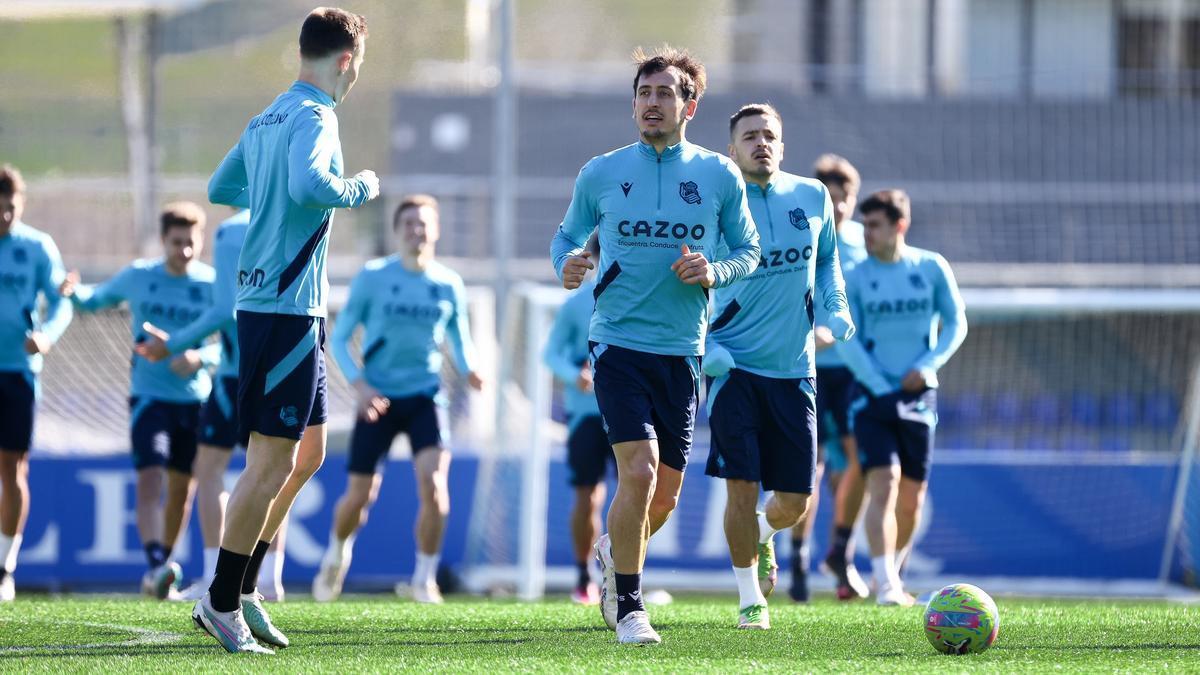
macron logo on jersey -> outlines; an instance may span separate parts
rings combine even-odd
[[[624,194],[627,198],[632,186],[632,182],[624,182],[620,186]]]

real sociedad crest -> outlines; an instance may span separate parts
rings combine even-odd
[[[797,229],[802,231],[810,228],[810,226],[805,211],[801,208],[797,208],[789,211],[789,219],[791,224]]]
[[[701,197],[696,183],[692,181],[680,182],[680,196],[685,203],[695,205],[701,203]]]

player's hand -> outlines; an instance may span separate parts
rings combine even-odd
[[[30,355],[45,354],[49,352],[52,346],[50,339],[43,333],[34,331],[27,334],[24,346],[26,353]]]
[[[359,180],[366,188],[368,192],[368,201],[376,199],[380,193],[380,181],[374,171],[370,170],[364,170],[355,175],[355,179]]]
[[[182,378],[189,378],[203,367],[203,361],[198,350],[190,349],[180,354],[170,361],[170,367],[173,373]]]
[[[134,346],[134,351],[140,356],[153,363],[160,361],[170,356],[166,343],[170,335],[148,322],[144,322],[142,328],[148,338]]]
[[[831,334],[835,340],[842,341],[847,341],[855,334],[856,329],[850,314],[847,310],[842,310],[831,314],[828,318],[829,327]]]
[[[903,391],[911,393],[919,393],[929,388],[927,382],[925,374],[921,371],[915,369],[909,371],[904,377],[901,382],[901,387]]]
[[[834,346],[836,341],[831,330],[825,326],[816,326],[814,329],[814,336],[815,350],[819,352]]]
[[[484,379],[475,371],[472,371],[467,374],[467,382],[468,386],[476,391],[482,391],[485,383]]]
[[[74,295],[75,289],[80,284],[80,276],[77,270],[72,270],[65,276],[64,280],[60,283],[59,290],[60,295],[64,298],[70,298]]]
[[[702,253],[692,253],[685,243],[681,248],[681,256],[671,266],[672,270],[683,283],[691,285],[699,284],[705,288],[712,288],[716,282],[715,275],[708,261]]]
[[[562,279],[563,287],[568,290],[573,290],[579,288],[583,281],[588,270],[594,269],[594,265],[590,260],[591,254],[587,250],[576,256],[570,256],[564,263],[562,273]]]
[[[587,393],[591,393],[594,389],[594,382],[592,369],[589,362],[585,361],[580,367],[580,371],[575,384],[580,391]]]
[[[359,416],[368,422],[375,423],[387,412],[390,406],[390,401],[362,379],[358,379],[354,385],[359,397]]]
[[[702,371],[706,376],[715,378],[723,376],[736,367],[736,363],[729,351],[720,345],[710,340],[704,356],[702,360]]]

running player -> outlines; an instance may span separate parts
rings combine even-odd
[[[713,443],[705,473],[725,480],[728,496],[724,523],[739,594],[739,629],[770,629],[766,600],[775,586],[777,572],[773,543],[774,533],[795,526],[805,515],[814,486],[817,455],[816,398],[813,333],[816,306],[820,306],[830,333],[843,341],[855,332],[847,306],[836,246],[835,215],[828,191],[820,182],[780,171],[784,148],[781,119],[777,111],[767,103],[742,106],[730,119],[730,153],[746,181],[751,212],[758,227],[763,256],[759,268],[740,282],[714,292],[715,316],[708,339],[704,371],[709,377],[708,404]],[[760,482],[764,490],[774,492],[756,516]]]
[[[551,257],[565,289],[577,289],[594,263],[584,247],[589,236],[599,228],[599,280],[593,292],[596,302],[589,333],[591,360],[598,403],[618,464],[618,485],[608,516],[608,534],[597,539],[596,550],[604,577],[600,605],[606,623],[616,630],[618,643],[659,643],[642,603],[641,574],[648,538],[664,524],[676,505],[692,440],[704,338],[707,327],[707,289],[727,286],[755,270],[759,256],[758,237],[746,203],[745,183],[735,165],[727,158],[685,141],[684,132],[705,89],[705,67],[687,52],[664,46],[652,54],[635,51],[633,113],[641,140],[590,160],[579,173],[570,205],[551,247]],[[730,253],[725,260],[708,260],[722,242]]]
[[[220,335],[221,359],[213,389],[200,414],[199,445],[193,468],[196,484],[196,503],[204,545],[203,576],[181,594],[184,599],[197,600],[206,592],[214,574],[224,521],[225,502],[229,498],[223,481],[234,449],[239,442],[234,404],[237,396],[238,349],[234,308],[237,290],[237,264],[250,218],[249,211],[244,209],[221,223],[214,237],[214,264],[216,276],[212,305],[193,322],[171,335],[150,324],[142,326],[148,338],[134,347],[145,359],[155,362],[176,354],[216,332]],[[280,577],[282,558],[269,551],[263,565],[260,582],[265,599],[282,600],[283,592]],[[278,549],[283,541],[285,528],[281,528],[272,550]]]
[[[379,184],[374,172],[364,171],[346,180],[334,106],[344,100],[356,81],[364,56],[367,27],[363,17],[335,8],[317,8],[306,18],[299,34],[300,72],[297,81],[251,121],[209,181],[209,197],[211,202],[251,208],[251,219],[239,260],[237,325],[240,354],[237,415],[240,437],[248,439],[246,467],[230,495],[216,570],[209,592],[193,608],[192,618],[230,652],[273,653],[254,639],[284,648],[289,640],[271,623],[255,589],[259,567],[298,493],[324,460],[326,437],[326,383],[324,351],[327,281],[325,266],[333,209],[359,207],[378,196]]]
[[[71,320],[71,304],[62,300],[58,289],[65,276],[58,250],[50,236],[23,223],[21,219],[25,202],[25,185],[19,170],[5,163],[0,168],[0,294],[0,602],[12,601],[15,595],[14,571],[29,510],[28,453],[32,442],[39,374],[46,354],[62,334]],[[44,299],[47,309],[43,318],[39,311],[39,295]]]
[[[891,189],[873,193],[861,206],[868,257],[848,275],[848,295],[852,313],[861,330],[853,340],[838,347],[864,393],[852,406],[853,426],[869,499],[864,524],[870,546],[878,604],[911,606],[913,598],[904,591],[898,571],[920,517],[932,457],[936,416],[937,371],[950,359],[965,339],[967,328],[964,305],[948,263],[939,254],[909,246],[905,241],[912,217],[909,196],[901,190]]]
[[[567,443],[569,482],[576,495],[570,517],[572,544],[578,572],[572,600],[580,604],[591,605],[599,603],[599,589],[592,581],[589,566],[592,548],[601,531],[601,517],[606,498],[605,474],[609,463],[616,462],[602,422],[594,391],[593,373],[588,358],[588,332],[594,303],[595,278],[590,276],[560,307],[543,352],[543,360],[563,385],[569,432]],[[599,240],[594,236],[588,240],[587,250],[591,259],[599,256]]]
[[[792,532],[792,582],[789,594],[796,602],[805,602],[809,599],[808,574],[810,567],[809,544],[817,511],[823,474],[826,470],[835,506],[834,529],[827,565],[837,576],[837,596],[841,599],[866,596],[867,590],[848,553],[849,540],[862,498],[863,487],[853,435],[847,420],[847,412],[854,393],[854,379],[838,354],[832,334],[823,323],[822,313],[818,312],[818,325],[814,331],[816,354],[818,463],[813,496],[806,517]],[[860,182],[859,173],[849,161],[839,155],[825,154],[817,159],[813,169],[815,178],[825,185],[832,201],[840,265],[844,275],[866,256],[861,223],[850,219],[855,210]]]
[[[152,363],[135,353],[132,360],[130,415],[132,458],[137,474],[137,524],[149,567],[142,580],[142,592],[163,599],[173,596],[182,573],[178,564],[171,560],[171,552],[181,532],[185,532],[195,485],[191,473],[196,452],[200,404],[211,393],[211,380],[207,366],[215,366],[219,356],[219,345],[203,346],[196,340],[172,360]],[[135,343],[147,339],[143,327],[148,322],[173,331],[190,323],[211,306],[215,273],[213,268],[195,259],[202,250],[206,216],[199,206],[190,202],[168,203],[161,215],[161,235],[165,257],[135,261],[106,282],[96,286],[80,284],[78,273],[70,272],[59,290],[81,310],[90,313],[127,302]]]
[[[412,588],[415,601],[440,605],[442,599],[436,575],[450,503],[447,484],[450,456],[441,390],[442,346],[449,342],[457,370],[477,392],[482,386],[474,347],[470,336],[464,286],[459,274],[433,260],[440,231],[438,201],[427,194],[404,197],[393,215],[393,230],[399,240],[400,253],[369,262],[352,282],[349,297],[335,324],[332,342],[334,358],[359,397],[359,415],[351,441],[347,489],[337,503],[328,547],[312,587],[315,600],[331,601],[339,595],[351,561],[353,542],[378,494],[382,479],[381,466],[397,434],[407,433],[412,450],[419,505],[414,531],[417,552]],[[365,326],[361,368],[352,357],[349,345],[359,324]]]

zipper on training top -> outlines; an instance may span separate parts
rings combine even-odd
[[[765,208],[768,218],[768,223],[772,241],[775,241],[775,235],[773,221],[768,201],[768,193],[766,189],[762,189],[762,194]]]
[[[657,195],[656,214],[661,212],[662,179],[661,168],[661,153],[657,153],[656,163],[657,167],[658,184]]]

